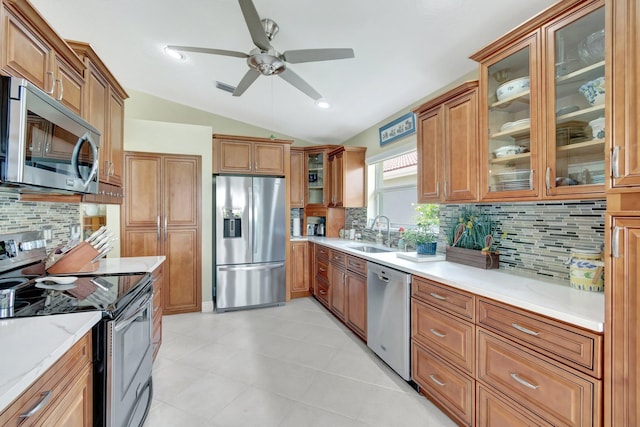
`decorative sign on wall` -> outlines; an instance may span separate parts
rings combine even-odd
[[[381,146],[385,145],[393,141],[411,134],[415,133],[416,129],[415,124],[415,116],[413,112],[410,112],[384,126],[379,129],[379,137]]]

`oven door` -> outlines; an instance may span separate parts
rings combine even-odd
[[[153,302],[151,293],[145,293],[115,319],[109,322],[108,328],[107,353],[107,395],[109,399],[107,403],[107,419],[106,426],[111,427],[136,427],[141,426],[150,408],[152,397],[152,382],[151,378],[152,362],[152,324]]]

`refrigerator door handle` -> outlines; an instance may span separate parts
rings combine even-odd
[[[220,271],[246,271],[263,270],[267,270],[279,268],[283,267],[285,263],[273,263],[269,264],[246,265],[230,266],[219,266],[218,269]]]

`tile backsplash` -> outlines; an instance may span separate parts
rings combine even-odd
[[[80,204],[33,202],[20,202],[18,193],[0,193],[0,234],[29,230],[40,230],[46,226],[51,227],[53,237],[51,241],[46,244],[48,248],[67,243],[69,239],[71,225],[80,225]]]
[[[500,243],[500,268],[520,274],[525,274],[569,283],[569,267],[567,263],[573,249],[600,249],[604,242],[604,225],[606,205],[606,200],[590,200],[588,201],[542,202],[531,202],[480,204],[474,205],[481,210],[490,214],[499,224],[497,229],[508,234]],[[459,211],[464,205],[441,205],[440,221],[441,231],[438,242],[438,253],[445,253],[446,241],[443,229],[453,223],[457,223]],[[366,208],[347,209],[346,225],[349,229],[353,221],[360,225],[366,224]],[[376,233],[357,227],[365,240],[374,241]],[[391,239],[396,243],[399,236],[395,232]]]

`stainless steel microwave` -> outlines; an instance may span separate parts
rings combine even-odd
[[[30,191],[34,190],[63,193],[81,193],[96,194],[98,190],[98,178],[100,134],[97,129],[49,95],[25,80],[12,77],[0,76],[0,185]]]

